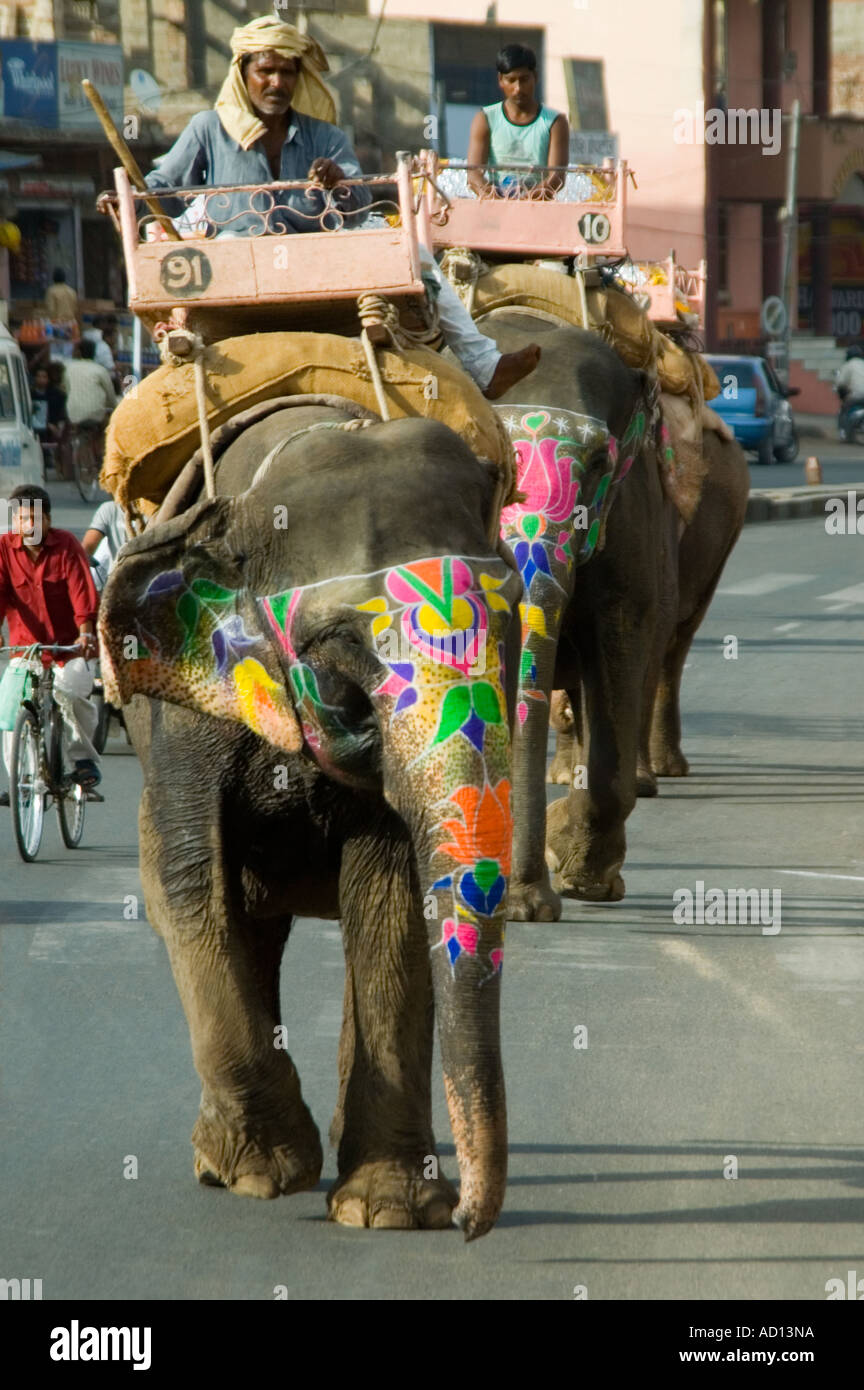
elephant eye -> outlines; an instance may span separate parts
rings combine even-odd
[[[355,682],[325,661],[318,660],[309,664],[315,676],[320,697],[324,706],[337,713],[342,723],[348,728],[369,720],[374,720],[374,712],[366,691]]]

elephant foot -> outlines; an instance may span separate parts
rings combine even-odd
[[[546,863],[551,872],[551,887],[562,896],[592,902],[616,902],[625,896],[625,884],[621,875],[625,854],[625,842],[623,828],[590,837],[576,830],[570,819],[568,800],[562,798],[548,807],[547,826]]]
[[[558,752],[554,756],[547,772],[546,782],[554,785],[570,785],[572,774],[570,755],[565,756]]]
[[[640,764],[637,769],[636,780],[636,796],[640,798],[650,798],[655,797],[660,793],[655,776],[652,770],[644,764]]]
[[[620,873],[614,873],[608,880],[592,881],[570,879],[564,875],[556,874],[553,878],[554,885],[561,896],[588,902],[618,902],[625,896],[625,883]]]
[[[235,1195],[267,1199],[314,1188],[318,1183],[323,1163],[323,1155],[317,1128],[308,1113],[299,1134],[295,1126],[290,1129],[290,1137],[277,1142],[261,1134],[223,1128],[211,1118],[200,1117],[193,1132],[194,1164],[195,1177],[201,1185],[226,1187]],[[280,1124],[280,1133],[285,1135],[285,1126]]]
[[[667,777],[686,777],[689,772],[689,763],[681,750],[677,749],[652,759],[653,772],[658,776]]]
[[[327,1196],[328,1219],[346,1226],[382,1229],[418,1230],[445,1229],[452,1225],[452,1213],[458,1203],[458,1194],[445,1177],[425,1178],[422,1169],[431,1156],[423,1160],[390,1159],[364,1163],[339,1179]]]
[[[550,885],[545,875],[543,880],[530,883],[511,883],[509,887],[507,917],[508,921],[527,922],[531,921],[550,922],[559,920],[561,915],[561,905],[560,898]]]

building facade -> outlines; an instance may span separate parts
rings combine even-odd
[[[365,0],[313,0],[313,9],[280,8],[287,19],[306,24],[328,53],[340,120],[370,173],[392,168],[395,151],[435,144],[445,156],[465,156],[470,119],[477,107],[498,98],[494,56],[504,42],[524,41],[537,51],[543,100],[569,115],[574,160],[613,152],[627,160],[636,177],[628,195],[628,245],[635,259],[663,258],[674,248],[680,263],[695,266],[704,256],[709,269],[706,335],[710,347],[758,340],[761,303],[783,289],[781,212],[785,196],[793,100],[801,104],[796,252],[791,258],[799,330],[847,342],[861,335],[864,318],[864,0],[659,0],[649,7],[623,0],[601,6],[590,0],[538,0],[528,15],[516,0],[437,0],[433,16],[428,0]],[[28,167],[0,168],[0,195],[17,197],[20,213],[41,216],[41,263],[22,263],[20,275],[45,274],[44,258],[60,257],[89,294],[121,297],[112,228],[92,210],[94,192],[110,185],[114,158],[81,102],[77,82],[86,63],[121,53],[125,88],[119,100],[107,60],[100,70],[129,143],[145,172],[196,111],[212,105],[229,63],[231,30],[267,8],[261,0],[0,0],[3,94],[0,145],[10,163],[27,157]],[[32,90],[28,117],[8,59],[27,59],[26,44],[33,46],[33,63],[16,72]],[[36,60],[38,55],[58,77],[53,107]]]
[[[96,117],[81,88],[81,79],[88,76],[98,87],[118,123],[122,123],[124,70],[121,34],[120,0],[0,0],[0,208],[21,230],[19,254],[5,256],[0,267],[0,295],[12,308],[39,303],[56,267],[62,268],[83,300],[123,302],[121,261],[112,227],[94,210],[97,192],[109,184],[113,160]]]
[[[530,10],[530,27],[518,0],[438,0],[430,27],[430,108],[443,115],[447,153],[464,156],[467,111],[495,98],[494,61],[499,44],[520,31],[538,54],[543,100],[568,114],[572,130],[583,136],[606,131],[634,171],[637,185],[629,194],[628,243],[633,258],[661,258],[674,248],[682,264],[709,263],[706,339],[711,347],[758,340],[762,302],[782,289],[780,214],[785,196],[793,100],[800,101],[797,254],[791,257],[797,329],[847,342],[861,336],[864,325],[864,0],[660,0],[649,6],[622,3],[599,5],[587,0],[539,0]],[[450,60],[454,31],[463,33],[473,66],[483,53],[492,85],[462,75]],[[428,0],[388,0],[386,16],[428,17]]]

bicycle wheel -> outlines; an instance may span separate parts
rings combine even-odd
[[[52,776],[58,821],[61,837],[66,848],[73,849],[80,844],[83,832],[86,806],[86,793],[82,787],[65,776],[63,768],[63,719],[55,705],[52,722]]]
[[[10,765],[10,803],[16,844],[21,858],[28,863],[35,861],[41,843],[47,787],[43,775],[39,724],[34,714],[29,709],[22,709],[17,718],[13,734]]]
[[[56,807],[61,837],[67,849],[77,848],[80,844],[83,833],[86,804],[86,794],[79,784],[72,782],[58,792],[56,799]]]
[[[75,481],[82,499],[89,503],[97,500],[101,491],[98,479],[100,466],[94,447],[92,435],[88,431],[79,429],[76,435],[73,461]]]

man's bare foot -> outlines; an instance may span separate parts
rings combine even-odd
[[[520,351],[502,355],[490,382],[482,393],[488,399],[493,400],[498,398],[514,385],[535,370],[541,358],[541,347],[536,344],[531,344]]]

